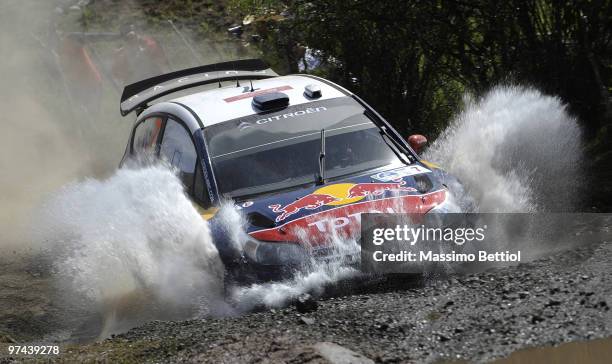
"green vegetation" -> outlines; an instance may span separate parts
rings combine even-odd
[[[210,0],[168,1],[138,0],[119,4],[116,0],[99,0],[93,3],[108,3],[140,10],[149,25],[162,24],[165,19],[171,19],[204,39],[239,40],[227,34],[229,26],[243,24],[242,45],[256,51],[280,73],[296,72],[306,49],[315,50],[323,62],[320,67],[308,71],[330,79],[357,93],[378,110],[403,134],[418,132],[434,139],[457,111],[466,92],[479,96],[501,82],[535,86],[547,94],[558,95],[568,106],[568,110],[579,119],[584,130],[594,172],[612,171],[612,153],[609,141],[612,128],[612,0],[561,1],[555,0],[464,1],[452,0],[445,1],[295,0]],[[106,10],[106,18],[117,14]]]
[[[612,189],[606,187],[612,175],[612,126],[612,0],[572,1],[542,0],[407,1],[329,0],[322,1],[296,0],[231,0],[231,9],[240,17],[250,14],[261,17],[284,13],[283,21],[277,22],[274,30],[264,33],[262,49],[266,49],[266,54],[286,63],[285,69],[295,71],[300,46],[318,50],[327,64],[317,71],[357,93],[376,108],[404,135],[418,132],[434,138],[443,129],[461,104],[461,96],[468,92],[478,97],[497,84],[512,83],[534,86],[548,94],[559,96],[568,106],[568,110],[578,118],[583,127],[590,159],[588,167],[592,175],[593,197],[588,206],[609,206],[612,201],[604,201],[606,196],[612,196]]]
[[[325,59],[332,59],[324,74],[363,96],[385,115],[403,132],[420,131],[434,136],[454,113],[463,93],[469,91],[478,95],[499,83],[510,82],[533,85],[548,93],[561,96],[583,123],[588,136],[592,138],[611,122],[612,53],[611,4],[610,0],[569,2],[549,0],[514,1],[401,1],[331,0],[314,2],[302,0],[279,1],[265,0],[232,0],[232,9],[241,15],[252,14],[261,15],[284,12],[288,14],[283,22],[278,23],[279,32],[269,40],[277,44],[291,42],[278,50],[280,57],[290,61],[294,58],[285,51],[301,44],[321,51]]]
[[[612,22],[612,0],[562,2],[553,0],[505,1],[478,0],[467,2],[453,0],[420,2],[410,1],[327,0],[314,2],[305,0],[171,0],[162,2],[151,0],[124,2],[113,0],[99,0],[85,13],[87,19],[97,18],[99,23],[117,26],[132,17],[133,21],[167,28],[167,20],[172,20],[203,38],[227,38],[226,29],[250,18],[242,37],[246,42],[255,33],[260,40],[254,43],[262,56],[281,72],[296,72],[305,47],[319,51],[324,64],[313,72],[333,80],[361,95],[403,132],[419,131],[433,137],[444,127],[461,102],[461,97],[467,91],[479,96],[498,83],[519,83],[535,86],[550,94],[559,95],[582,122],[590,140],[605,140],[609,132],[606,127],[612,120]]]

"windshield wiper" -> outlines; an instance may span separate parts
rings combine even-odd
[[[324,184],[325,178],[325,139],[326,135],[325,133],[325,129],[321,129],[320,149],[319,158],[319,173],[317,177],[316,184],[320,185]]]

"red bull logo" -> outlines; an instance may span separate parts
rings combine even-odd
[[[253,238],[264,241],[279,242],[299,242],[311,247],[325,246],[332,243],[330,239],[334,236],[351,237],[359,236],[360,228],[360,214],[371,212],[376,213],[394,213],[423,214],[429,211],[446,200],[447,192],[443,189],[423,194],[411,194],[405,193],[393,198],[384,198],[368,200],[363,196],[348,198],[349,190],[357,184],[347,184],[329,185],[317,190],[312,194],[333,196],[335,200],[320,205],[334,206],[347,205],[337,209],[328,209],[295,219],[282,226],[278,226],[260,230],[249,233]],[[279,213],[283,208],[278,205],[272,205]],[[288,211],[296,211],[287,207]],[[332,200],[326,196],[325,200]],[[336,196],[336,192],[342,194]],[[359,203],[349,203],[359,201]]]
[[[348,198],[353,198],[361,196],[365,197],[368,196],[378,196],[382,195],[387,191],[399,191],[416,192],[416,189],[411,187],[404,187],[405,181],[401,179],[401,182],[387,183],[363,183],[357,184],[349,189]]]
[[[271,208],[273,212],[278,213],[282,213],[276,218],[276,222],[280,222],[290,216],[297,213],[303,209],[313,210],[335,201],[338,201],[339,199],[330,195],[326,194],[320,194],[312,193],[314,194],[307,195],[283,207],[278,204],[270,205],[269,208]]]
[[[357,184],[347,183],[343,183],[326,186],[316,190],[312,193],[284,206],[279,204],[269,205],[273,212],[281,214],[276,217],[277,223],[282,221],[302,210],[314,210],[326,205],[333,206],[345,205],[359,201],[369,196],[380,196],[389,191],[416,192],[416,189],[411,187],[405,187],[405,181],[399,180],[392,183],[361,183]]]

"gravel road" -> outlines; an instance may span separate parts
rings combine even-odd
[[[367,293],[322,299],[310,312],[299,312],[295,306],[227,318],[211,318],[179,322],[153,322],[95,344],[64,346],[61,359],[66,361],[101,360],[117,361],[242,363],[261,362],[315,363],[334,362],[433,362],[453,360],[467,360],[471,362],[487,362],[527,347],[552,345],[570,341],[587,340],[612,336],[612,243],[595,243],[524,264],[467,275],[429,281],[421,287],[389,291],[376,288]]]

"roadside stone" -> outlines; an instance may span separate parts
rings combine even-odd
[[[299,322],[306,325],[311,325],[315,323],[315,319],[313,318],[302,316],[299,318]]]
[[[297,299],[295,303],[296,310],[300,313],[304,313],[313,312],[317,310],[318,308],[318,303],[311,295],[307,294],[301,294]]]
[[[318,342],[313,347],[317,353],[331,364],[374,364],[374,361],[358,353],[337,344],[329,342]]]
[[[9,335],[7,334],[0,333],[0,343],[17,343],[17,341]]]

